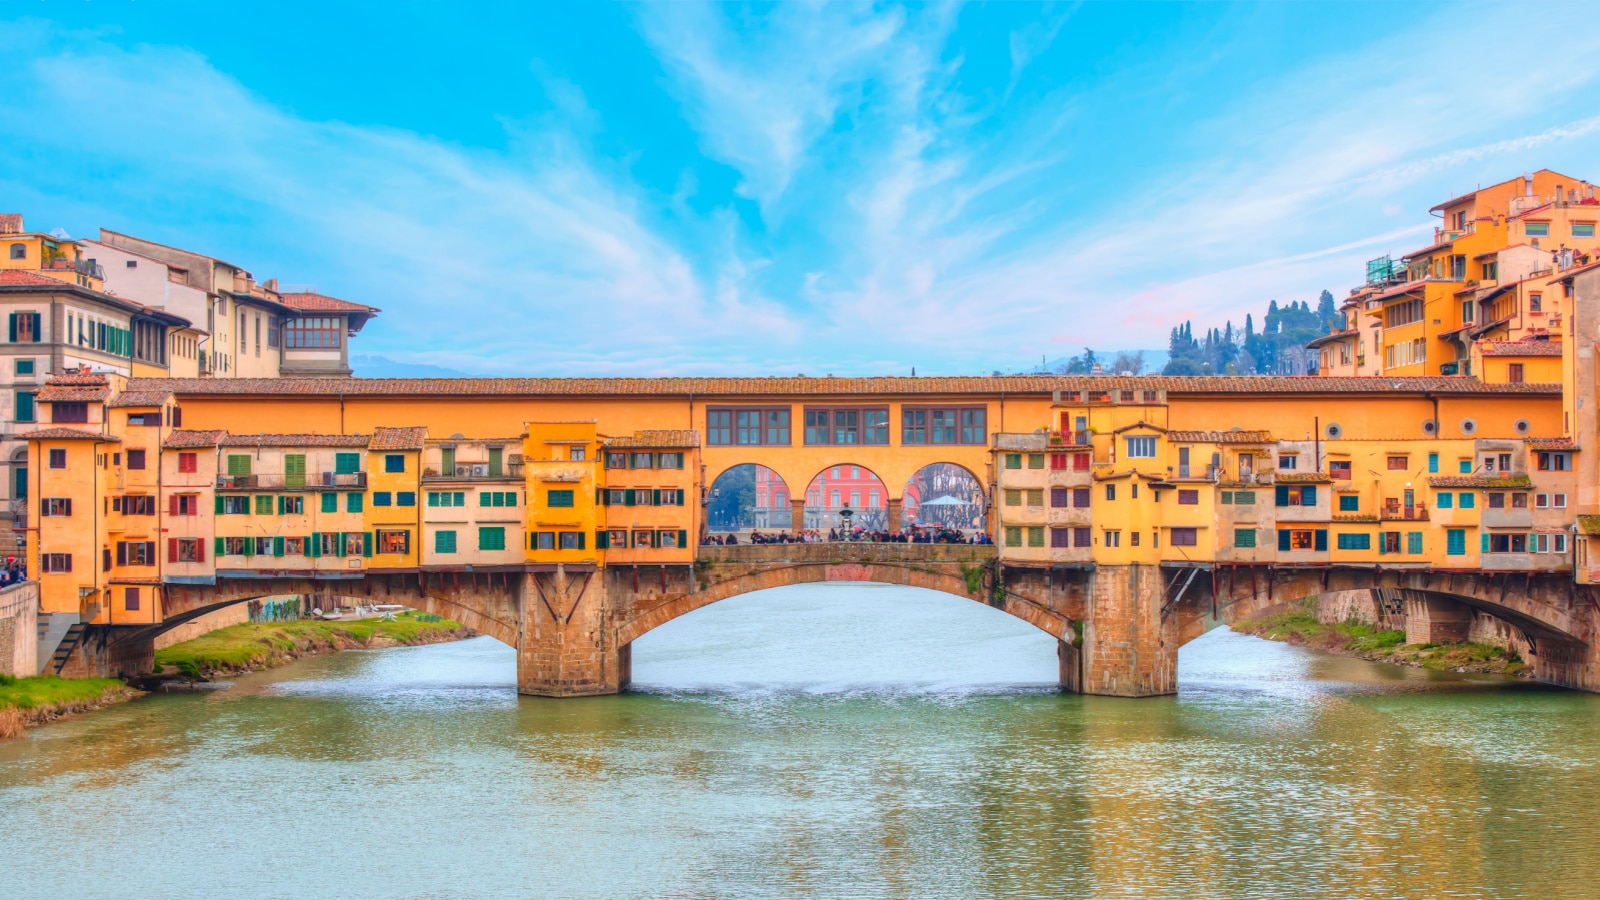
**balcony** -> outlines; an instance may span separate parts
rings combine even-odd
[[[365,489],[367,482],[367,472],[345,473],[322,472],[290,475],[282,474],[218,475],[216,481],[216,489],[220,491],[254,491],[352,489]]]
[[[99,279],[104,279],[104,271],[98,263],[87,260],[74,260],[63,258],[44,260],[41,264],[41,270],[66,271],[72,271],[78,274]]]
[[[497,472],[487,463],[457,463],[453,468],[453,473],[439,473],[430,468],[425,470],[423,476],[424,481],[496,480],[522,480],[524,476],[524,468],[522,462],[509,462],[499,467]]]
[[[1403,505],[1399,499],[1387,498],[1380,512],[1380,519],[1386,521],[1427,521],[1429,517],[1428,508],[1424,504]]]

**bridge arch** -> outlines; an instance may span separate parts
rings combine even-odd
[[[1023,620],[1060,639],[1074,635],[1072,619],[1063,611],[1011,590],[996,590],[992,585],[993,570],[981,547],[962,545],[830,544],[826,543],[705,548],[702,563],[696,566],[697,590],[666,597],[661,603],[636,612],[616,627],[616,645],[626,645],[665,623],[719,601],[761,590],[801,584],[844,582],[866,582],[919,587],[982,603]]]
[[[908,479],[901,492],[902,512],[906,524],[934,524],[966,531],[982,530],[988,506],[988,499],[981,479],[967,467],[953,462],[933,462],[921,466]]]
[[[792,526],[792,505],[793,493],[787,481],[775,470],[761,463],[745,462],[725,467],[707,486],[707,530],[714,532],[743,530],[749,528],[760,530],[789,530]]]
[[[851,462],[839,462],[828,465],[817,472],[805,487],[804,528],[824,531],[843,527],[844,521],[841,511],[846,508],[852,511],[851,526],[873,530],[890,528],[888,517],[890,501],[898,498],[891,495],[888,487],[875,471],[867,466]]]

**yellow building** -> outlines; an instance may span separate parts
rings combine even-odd
[[[598,495],[602,442],[594,421],[558,423],[531,423],[526,426],[523,454],[525,481],[527,546],[525,559],[531,563],[596,563],[599,557],[595,537],[599,521]]]
[[[693,561],[701,534],[701,501],[696,476],[699,469],[699,434],[691,430],[645,430],[626,436],[609,437],[604,439],[603,484],[597,495],[600,501],[596,543],[605,564],[687,564]]]
[[[427,440],[423,455],[422,488],[425,496],[423,565],[431,567],[454,567],[519,566],[527,560],[525,500],[527,496],[523,460],[523,438],[466,438],[459,435],[446,439]]]

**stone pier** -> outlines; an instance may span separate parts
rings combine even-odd
[[[1083,630],[1081,691],[1089,694],[1129,697],[1141,697],[1175,693],[1176,689],[1176,632],[1162,616],[1163,578],[1160,567],[1131,565],[1099,565],[1093,572]]]
[[[580,569],[557,564],[552,571],[532,571],[524,577],[519,613],[519,632],[517,644],[518,690],[523,694],[556,697],[615,694],[631,682],[631,647],[617,642],[605,577],[591,567]]]

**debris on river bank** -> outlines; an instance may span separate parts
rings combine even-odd
[[[449,619],[409,611],[397,615],[374,618],[328,621],[307,619],[283,622],[243,624],[224,628],[155,652],[155,674],[197,680],[240,674],[275,667],[306,656],[348,649],[373,649],[450,642],[477,636],[475,632]]]
[[[1427,644],[1409,644],[1405,642],[1406,632],[1353,621],[1331,624],[1321,622],[1312,608],[1301,604],[1291,604],[1270,610],[1231,626],[1234,631],[1344,656],[1399,665],[1464,673],[1493,674],[1531,678],[1533,673],[1517,652],[1493,645],[1467,642]]]

